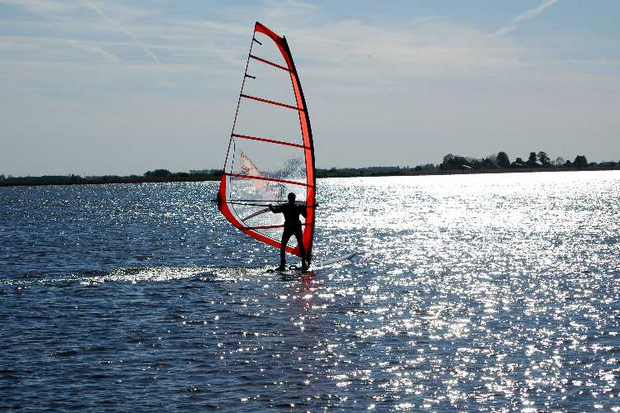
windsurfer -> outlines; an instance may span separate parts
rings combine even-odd
[[[298,215],[302,215],[305,219],[307,215],[306,207],[295,204],[296,195],[292,192],[288,194],[288,203],[282,204],[276,206],[270,205],[269,208],[274,213],[283,213],[285,220],[280,250],[280,265],[276,270],[280,271],[285,270],[285,249],[291,236],[294,235],[297,241],[302,259],[302,271],[306,271],[308,267],[302,239],[302,225]]]

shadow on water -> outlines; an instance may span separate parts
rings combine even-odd
[[[281,276],[282,281],[288,282],[293,281],[301,281],[305,285],[311,285],[315,278],[317,274],[313,271],[309,271],[303,272],[295,270],[293,271],[280,273],[280,278]]]

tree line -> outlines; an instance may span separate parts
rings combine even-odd
[[[496,154],[490,155],[484,158],[479,159],[457,155],[447,154],[443,159],[442,163],[438,165],[439,170],[449,171],[450,170],[467,170],[517,169],[528,168],[532,169],[545,168],[556,168],[582,169],[590,167],[608,167],[612,168],[620,166],[620,162],[606,162],[598,163],[588,161],[585,155],[577,155],[573,161],[564,159],[558,156],[553,162],[545,151],[534,152],[530,152],[527,160],[517,156],[512,163],[509,156],[505,151],[501,151]]]
[[[501,151],[496,154],[492,154],[482,158],[475,158],[466,156],[449,154],[444,156],[441,163],[437,164],[430,163],[411,167],[407,166],[403,167],[397,166],[379,167],[345,168],[317,169],[317,177],[324,177],[382,176],[462,173],[535,171],[540,170],[555,170],[614,169],[620,169],[620,161],[616,162],[612,161],[599,163],[589,162],[585,155],[578,155],[572,160],[566,160],[561,157],[552,160],[545,151],[531,152],[525,161],[522,157],[516,157],[512,162],[509,155],[505,151]]]
[[[353,168],[331,168],[325,169],[317,168],[316,173],[317,178],[334,177],[397,176],[402,175],[411,175],[489,172],[506,172],[550,170],[620,169],[620,161],[594,162],[589,162],[585,155],[577,155],[572,161],[557,157],[553,161],[545,151],[530,152],[526,160],[517,156],[512,162],[509,155],[504,151],[481,158],[449,154],[444,156],[441,163],[435,164],[429,163],[413,167],[407,166],[380,166]],[[48,175],[35,177],[29,176],[22,177],[0,174],[0,186],[25,185],[59,185],[82,184],[126,183],[183,181],[198,181],[219,180],[222,171],[218,169],[190,170],[189,172],[172,172],[166,169],[155,169],[140,175],[119,176],[115,175],[94,176],[66,175]]]

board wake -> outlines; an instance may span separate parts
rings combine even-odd
[[[311,266],[311,270],[316,270],[328,268],[337,264],[350,260],[357,255],[357,252],[353,252],[335,258],[320,262],[319,262],[315,265]]]

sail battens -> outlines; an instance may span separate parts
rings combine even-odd
[[[282,145],[295,147],[303,149],[309,149],[309,148],[303,145],[284,141],[273,139],[257,137],[248,135],[238,134],[232,134],[232,136],[243,139],[253,140]]]
[[[240,203],[244,202],[248,203],[258,203],[271,204],[278,203],[282,202],[282,199],[231,199],[227,200],[221,200],[218,202],[236,203]],[[298,205],[305,205],[304,203],[300,201],[296,201],[297,206]],[[212,201],[216,201],[218,200],[214,200]]]
[[[313,186],[308,184],[304,182],[300,182],[289,180],[253,175],[248,175],[232,173],[225,173],[225,175],[232,177],[244,179],[251,179],[264,181],[281,183],[302,186],[311,187]]]
[[[284,226],[284,224],[281,224],[277,225],[273,225],[259,226],[255,226],[243,227],[240,229],[253,230],[259,230],[274,229],[283,228]],[[301,225],[304,226],[309,225],[305,223]]]
[[[266,59],[250,54],[250,58],[261,62],[274,67],[290,72],[291,71],[289,68],[270,61]]]
[[[299,107],[272,100],[257,97],[244,94],[241,94],[241,97],[248,99],[257,101],[282,107],[300,111],[303,111],[304,109]]]
[[[271,205],[276,205],[282,203],[282,200],[274,200],[270,201],[264,200],[250,201],[246,201],[228,200],[230,201],[222,200],[214,200],[217,202],[226,203],[230,205],[236,205],[256,207],[265,207]],[[307,208],[315,208],[316,205],[297,204]],[[244,220],[248,218],[246,217]]]

